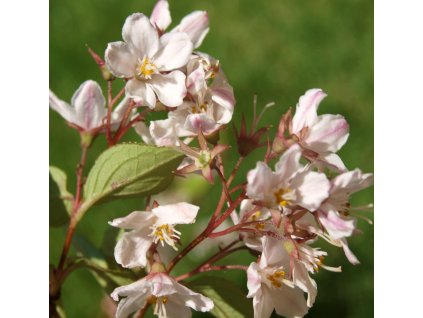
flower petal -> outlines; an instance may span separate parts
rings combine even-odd
[[[292,129],[291,133],[296,134],[304,127],[310,127],[314,124],[317,119],[317,109],[320,103],[327,95],[320,89],[309,89],[304,95],[300,97],[299,102],[296,107],[296,111],[294,116],[292,120]]]
[[[129,48],[136,57],[141,59],[145,56],[151,58],[157,51],[159,47],[159,37],[157,31],[144,14],[140,13],[135,13],[129,16],[128,16],[123,27],[122,34],[124,41],[128,44]]]
[[[321,154],[316,160],[326,166],[330,169],[335,171],[336,172],[343,172],[347,170],[347,169],[342,160],[337,154],[333,153],[327,153],[325,154]]]
[[[122,78],[126,78],[133,77],[135,71],[137,58],[130,50],[127,43],[120,41],[108,43],[105,53],[105,59],[107,67],[114,76]]]
[[[339,194],[337,193],[341,192],[347,194],[353,193],[368,187],[373,184],[373,174],[369,173],[363,174],[360,169],[356,169],[351,171],[346,172],[335,177],[332,183],[331,195]]]
[[[348,260],[351,264],[356,265],[360,264],[360,262],[354,254],[350,249],[348,245],[347,240],[344,238],[340,240],[341,245]]]
[[[154,140],[151,135],[149,129],[144,122],[139,122],[134,125],[134,128],[136,132],[142,139],[145,144],[155,145],[153,144],[155,144]]]
[[[310,277],[305,267],[302,263],[295,261],[293,268],[293,281],[295,285],[305,292],[308,293],[307,306],[311,308],[314,304],[317,293],[317,285],[315,281]]]
[[[147,266],[147,261],[146,254],[151,245],[153,241],[151,237],[150,238],[151,228],[145,227],[139,230],[134,230],[130,232],[124,234],[115,246],[114,255],[117,263],[121,265],[126,268],[143,267]]]
[[[305,139],[304,144],[309,148],[316,152],[320,153],[325,152],[337,152],[346,142],[348,138],[349,134],[349,126],[347,122],[344,117],[340,115],[335,115],[328,114],[319,116],[315,124],[311,126]]]
[[[135,79],[130,79],[126,84],[125,88],[127,96],[131,98],[136,102],[144,106],[147,106],[152,109],[156,106],[156,97],[154,92],[149,84],[139,80]]]
[[[156,225],[169,224],[187,224],[194,223],[199,209],[199,207],[194,205],[183,202],[178,203],[166,205],[157,206],[159,207],[152,209],[152,213],[158,218]]]
[[[291,188],[296,190],[296,196],[295,203],[307,209],[312,212],[316,210],[321,204],[329,195],[330,184],[325,174],[312,171],[303,170],[304,171],[296,175],[293,179],[291,183]]]
[[[160,71],[168,71],[176,69],[186,65],[190,58],[193,48],[193,46],[187,34],[183,33],[168,33],[163,35],[160,39],[160,49],[156,53],[153,59],[155,64]]]
[[[185,79],[185,75],[180,71],[173,71],[170,73],[165,75],[159,74],[153,76],[149,83],[154,91],[157,95],[158,99],[166,106],[171,107],[175,107],[181,105],[186,94]]]
[[[145,304],[148,296],[147,292],[145,278],[128,285],[119,287],[115,289],[111,295],[113,299],[117,301],[119,296],[124,297],[126,296],[126,298],[121,299],[117,307],[116,314],[116,318],[126,318],[130,316],[134,312],[142,308]]]
[[[149,131],[152,138],[155,144],[159,146],[175,146],[179,144],[179,140],[174,128],[173,123],[171,119],[167,119],[163,120],[152,121],[150,124]]]
[[[276,267],[283,266],[286,270],[289,269],[290,263],[290,257],[287,251],[284,247],[284,241],[279,240],[275,238],[264,236],[262,240],[263,246],[263,251],[260,262],[260,267],[264,268],[265,267]]]
[[[284,284],[280,288],[273,291],[270,295],[272,298],[275,308],[277,314],[288,318],[303,317],[308,311],[307,303],[304,297],[304,294],[302,290],[296,287],[292,288]]]
[[[270,168],[263,162],[257,162],[255,169],[249,171],[247,175],[248,184],[247,185],[247,194],[250,198],[258,200],[264,200],[266,196],[270,193],[272,189],[271,185],[271,181],[273,177],[273,174]]]
[[[301,155],[301,151],[300,147],[296,144],[294,144],[281,156],[278,162],[275,167],[275,173],[279,181],[277,182],[280,184],[286,183],[301,167],[300,161]]]
[[[329,234],[332,239],[337,240],[342,238],[351,236],[355,228],[356,220],[351,218],[341,217],[336,210],[335,207],[327,203],[325,203],[318,212],[318,216],[319,220]]]
[[[207,85],[205,77],[204,67],[200,64],[191,72],[190,72],[186,79],[186,81],[187,91],[192,95],[196,95],[201,92],[206,90],[207,89]]]
[[[75,93],[72,98],[71,103],[75,109],[77,121],[79,126],[87,130],[90,130],[102,126],[102,119],[106,116],[107,112],[105,105],[105,99],[103,95],[100,87],[96,81],[88,80],[81,84],[81,85]]]
[[[208,23],[209,25],[208,19],[208,15],[206,11],[194,11],[186,16],[182,19],[180,24],[174,28],[171,32],[183,32],[187,34],[192,42],[195,48],[199,47],[207,34],[209,30]]]
[[[197,134],[201,131],[205,134],[209,134],[216,130],[219,126],[216,122],[205,113],[200,113],[198,114],[189,114],[186,119],[184,126],[185,131],[186,130],[191,131]]]
[[[263,285],[261,289],[253,298],[254,318],[269,318],[271,315],[275,307],[275,305],[270,294],[272,292],[267,286]]]
[[[49,97],[49,99],[50,107],[57,112],[67,121],[71,123],[77,124],[76,121],[76,117],[74,108],[73,108],[67,103],[61,100],[50,90]]]
[[[248,268],[247,271],[247,281],[248,293],[247,298],[251,298],[255,296],[259,291],[261,287],[261,278],[260,269],[259,265],[255,262],[252,262]]]
[[[175,289],[177,293],[177,297],[184,305],[189,307],[197,311],[205,312],[213,309],[214,305],[213,301],[211,299],[193,291],[182,285],[178,283],[172,279]]]
[[[139,229],[151,226],[154,222],[154,215],[153,215],[149,212],[139,211],[135,211],[124,217],[115,219],[108,223],[112,226],[121,228],[126,229]]]
[[[169,5],[167,0],[159,0],[154,7],[152,13],[150,17],[150,22],[155,26],[162,31],[164,31],[171,23],[171,17],[169,9]]]

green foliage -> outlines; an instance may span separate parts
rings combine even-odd
[[[84,190],[84,196],[87,203],[91,205],[100,201],[126,197],[135,195],[141,197],[158,193],[162,191],[169,185],[173,178],[172,172],[175,170],[182,160],[183,154],[171,148],[159,147],[136,144],[121,144],[108,149],[101,154],[96,161],[89,174],[87,180]]]
[[[69,214],[71,213],[72,203],[72,199],[73,197],[71,193],[67,191],[67,177],[65,173],[60,169],[54,166],[50,166],[49,169],[49,222],[50,226],[54,227],[58,227],[63,225],[67,223],[69,219]]]
[[[252,301],[246,298],[246,296],[238,286],[231,281],[218,277],[202,277],[188,283],[187,286],[191,289],[204,295],[212,299],[214,303],[214,307],[211,313],[218,318],[243,318],[254,317],[253,312]]]

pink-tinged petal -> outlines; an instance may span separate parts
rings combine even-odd
[[[176,293],[176,290],[174,284],[174,280],[169,277],[166,273],[152,273],[146,277],[150,285],[150,290],[151,294],[157,297],[160,297],[170,295]]]
[[[340,240],[341,245],[348,260],[351,264],[356,265],[360,264],[360,262],[354,254],[350,249],[348,245],[347,241],[345,238]]]
[[[261,287],[261,278],[260,269],[259,265],[255,262],[252,262],[248,268],[247,271],[247,282],[248,292],[249,290],[247,297],[250,298],[254,297]]]
[[[136,57],[141,59],[145,56],[151,58],[156,53],[159,48],[159,36],[156,30],[149,20],[144,14],[140,13],[135,13],[129,16],[128,16],[123,27],[122,34],[124,41],[128,44],[129,48],[133,53]]]
[[[294,177],[290,185],[291,189],[296,189],[296,196],[295,203],[307,209],[312,212],[316,210],[321,204],[329,195],[330,183],[327,178],[325,174],[312,171],[305,170]]]
[[[152,230],[147,227],[145,227],[140,230],[134,230],[130,232],[124,234],[115,246],[114,255],[117,263],[126,268],[143,267],[147,266],[147,261],[146,254],[153,242],[152,238],[149,236]]]
[[[201,64],[196,68],[187,76],[186,83],[188,93],[192,95],[196,95],[200,92],[205,91],[207,88],[207,84],[205,78],[205,74],[203,66]]]
[[[134,312],[140,309],[144,306],[149,295],[146,293],[147,289],[146,283],[144,278],[129,285],[119,287],[114,290],[111,296],[115,301],[118,301],[119,297],[127,297],[122,299],[121,299],[117,307],[116,314],[116,318],[126,318],[130,316]]]
[[[271,183],[272,177],[273,179],[273,174],[270,168],[263,162],[257,162],[255,169],[249,171],[247,175],[247,182],[248,180],[247,189],[247,194],[251,199],[260,200],[264,200],[267,195],[272,192]]]
[[[267,286],[263,285],[261,289],[257,292],[253,299],[254,317],[255,318],[269,318],[271,315],[275,307],[275,305],[270,294],[272,292]]]
[[[331,152],[337,152],[346,142],[348,138],[349,134],[349,126],[347,122],[344,117],[340,115],[335,115],[328,114],[319,116],[315,124],[311,126],[308,132],[307,136],[304,141],[305,146],[318,153]]]
[[[154,215],[153,215],[149,212],[139,211],[135,211],[124,217],[115,219],[108,223],[112,226],[121,228],[126,229],[134,229],[149,228],[154,222]]]
[[[343,173],[334,178],[332,185],[331,194],[337,194],[340,192],[342,192],[349,195],[350,194],[371,186],[373,183],[373,174],[369,173],[363,174],[360,169],[357,169]]]
[[[213,158],[217,155],[225,151],[231,147],[228,145],[219,144],[215,146],[210,153],[211,157]]]
[[[286,270],[289,269],[290,257],[287,251],[284,247],[285,241],[279,240],[275,238],[271,237],[265,236],[262,241],[263,245],[263,251],[260,262],[260,267],[264,268],[267,267],[276,267],[283,266]]]
[[[173,29],[172,32],[183,32],[187,34],[192,42],[195,48],[199,47],[203,41],[209,30],[208,23],[209,25],[208,19],[208,15],[206,11],[194,11],[186,16],[182,19],[180,24]]]
[[[201,170],[203,177],[211,184],[215,183],[214,182],[213,170],[209,167],[211,166],[207,166],[202,169]]]
[[[307,303],[304,297],[304,294],[302,290],[298,288],[291,288],[284,284],[280,288],[276,289],[270,293],[270,297],[271,297],[275,307],[276,313],[284,317],[289,318],[302,317],[307,314],[308,310]]]
[[[280,184],[286,183],[301,167],[300,161],[301,155],[301,151],[300,147],[296,144],[294,144],[286,151],[284,153],[280,158],[278,162],[275,167],[275,172]]]
[[[155,26],[162,31],[164,31],[171,23],[171,17],[169,9],[169,5],[167,0],[159,0],[153,9],[152,13],[150,17],[150,22]]]
[[[179,140],[178,139],[171,119],[167,119],[163,120],[151,121],[149,131],[155,145],[162,146],[175,146],[179,144]]]
[[[134,128],[136,132],[142,139],[144,143],[149,145],[153,145],[155,144],[154,140],[151,135],[149,129],[144,122],[139,122],[134,125]]]
[[[105,53],[105,59],[107,67],[114,76],[122,78],[129,78],[134,76],[136,66],[137,56],[132,53],[129,48],[127,43],[120,41],[108,43]]]
[[[234,109],[235,100],[232,87],[229,87],[222,88],[215,88],[211,89],[212,99],[214,103],[220,106],[221,110],[217,120],[219,124],[225,124],[231,121]]]
[[[50,107],[57,112],[67,121],[76,124],[76,119],[75,110],[70,105],[65,102],[61,100],[50,90],[49,97],[49,99]]]
[[[194,223],[199,209],[199,207],[194,205],[183,202],[178,203],[166,205],[157,206],[159,207],[152,209],[152,213],[158,218],[157,222],[155,224],[159,226],[165,224],[187,224]]]
[[[337,240],[342,238],[351,236],[353,232],[356,227],[356,220],[351,218],[341,217],[336,210],[332,205],[325,203],[318,212],[318,216],[319,220],[326,230],[332,239]]]
[[[295,261],[293,268],[293,283],[297,286],[302,290],[308,294],[307,302],[307,306],[311,308],[314,304],[317,293],[317,285],[315,281],[310,277],[305,266],[297,261]]]
[[[336,172],[343,172],[347,170],[347,169],[342,160],[337,154],[333,153],[326,153],[328,154],[323,154],[319,156],[316,160],[326,166],[330,169]]]
[[[107,111],[105,107],[105,99],[103,95],[100,87],[97,82],[91,80],[87,80],[82,84],[75,93],[72,98],[71,103],[75,109],[77,121],[77,125],[87,130],[89,130],[100,127],[102,124],[103,119],[106,115]]]
[[[214,306],[213,302],[211,299],[193,291],[182,285],[178,283],[172,279],[176,293],[177,298],[179,298],[180,303],[182,303],[186,306],[191,308],[197,311],[206,312],[211,310]]]
[[[192,114],[188,115],[185,122],[184,127],[185,130],[191,131],[197,134],[201,131],[205,134],[209,134],[216,130],[219,127],[217,123],[205,113],[200,113],[198,114]]]
[[[166,313],[166,316],[160,315],[159,313],[159,318],[190,318],[192,317],[192,313],[190,308],[189,308],[183,303],[183,299],[179,295],[175,293],[170,296],[167,296],[167,301],[165,305],[164,305]]]
[[[144,106],[147,106],[152,109],[156,106],[156,97],[154,92],[152,88],[149,84],[139,80],[135,79],[130,79],[126,84],[125,88],[126,92],[126,96],[133,98],[135,102],[139,103]]]
[[[165,75],[160,74],[154,75],[149,82],[152,88],[157,95],[158,99],[166,106],[171,107],[176,107],[182,104],[183,99],[186,95],[185,79],[185,75],[180,71],[174,71],[170,73]]]
[[[310,127],[314,124],[317,119],[317,109],[320,103],[327,95],[320,89],[309,89],[304,95],[300,97],[299,102],[296,107],[296,111],[294,116],[292,120],[292,129],[291,133],[296,134],[305,127]]]
[[[155,64],[160,71],[168,71],[176,69],[186,65],[188,62],[192,52],[193,46],[188,36],[184,33],[167,33],[160,38],[161,46],[159,50],[156,53],[153,59]]]

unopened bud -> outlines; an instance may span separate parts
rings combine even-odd
[[[111,81],[115,79],[115,77],[111,73],[107,67],[103,59],[87,45],[86,44],[89,53],[94,60],[95,62],[98,66],[101,72],[103,78],[107,81]]]

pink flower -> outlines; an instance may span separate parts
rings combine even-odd
[[[110,296],[116,301],[121,297],[125,297],[120,300],[117,309],[116,318],[127,318],[133,313],[145,306],[147,302],[151,304],[153,308],[153,313],[160,318],[174,317],[183,318],[189,318],[192,314],[189,308],[203,312],[210,311],[214,306],[211,299],[193,291],[178,283],[172,278],[165,273],[152,273],[147,276],[131,284],[116,288]]]

